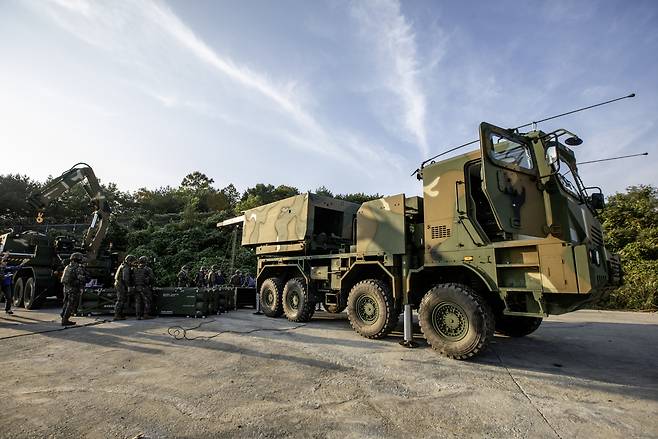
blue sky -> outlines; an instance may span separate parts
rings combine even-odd
[[[579,161],[649,151],[649,157],[582,166],[581,174],[586,184],[602,186],[607,194],[641,183],[658,184],[658,1],[502,1],[498,2],[440,1],[208,1],[180,2],[55,0],[0,2],[0,146],[3,152],[0,173],[24,173],[40,179],[59,173],[78,161],[89,162],[104,181],[115,181],[123,190],[179,184],[186,173],[199,169],[215,179],[218,188],[232,182],[241,190],[260,182],[292,185],[309,191],[323,184],[337,192],[420,193],[420,184],[408,175],[425,158],[453,145],[476,138],[479,122],[484,121],[508,127],[637,91],[637,98],[539,125],[545,131],[563,127],[578,133],[586,142],[576,150]]]

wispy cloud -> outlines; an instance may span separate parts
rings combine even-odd
[[[143,64],[148,62],[150,46],[141,47],[156,40],[167,39],[169,43],[157,42],[162,48],[172,41],[179,47],[221,76],[264,98],[258,105],[264,105],[269,102],[269,107],[277,111],[288,119],[289,127],[271,127],[271,133],[288,142],[289,146],[329,157],[368,174],[368,168],[388,168],[398,166],[399,156],[379,153],[381,149],[366,141],[354,146],[360,136],[346,132],[339,127],[325,127],[305,104],[308,97],[298,80],[278,81],[271,79],[268,75],[241,64],[227,56],[220,55],[187,25],[164,3],[147,1],[99,3],[83,0],[52,0],[53,7],[49,9],[50,16],[62,27],[85,42],[112,52],[121,61]],[[226,113],[195,102],[172,90],[158,91],[153,83],[136,87],[167,108],[179,108],[197,112],[207,116]],[[229,118],[228,122],[236,122],[236,118]],[[264,127],[257,127],[261,133]]]
[[[428,147],[426,127],[426,97],[420,84],[419,73],[421,69],[417,51],[416,36],[412,26],[401,12],[399,0],[377,0],[366,2],[354,2],[352,9],[352,14],[356,19],[361,29],[361,34],[371,42],[376,48],[376,52],[379,59],[379,66],[385,77],[385,87],[399,98],[403,110],[404,128],[412,136],[424,157],[428,152]]]

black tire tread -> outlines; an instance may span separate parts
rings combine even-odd
[[[284,313],[289,321],[296,322],[306,322],[310,321],[315,311],[315,301],[313,300],[313,296],[309,290],[305,280],[302,276],[296,278],[292,278],[286,282],[283,291],[283,298],[282,302],[284,309]],[[285,311],[286,295],[290,285],[297,284],[302,290],[306,296],[301,309],[298,311],[297,316],[293,316],[289,313]]]
[[[483,297],[478,294],[471,288],[459,283],[448,283],[444,284],[439,284],[432,288],[430,291],[437,287],[451,288],[460,292],[466,297],[474,302],[482,315],[485,329],[484,336],[480,338],[477,345],[472,350],[466,354],[460,355],[456,355],[446,351],[440,346],[436,346],[432,345],[432,348],[444,356],[458,360],[466,360],[472,358],[485,350],[493,338],[494,333],[495,321],[493,312]],[[429,294],[425,294],[419,307],[419,313],[433,297]],[[423,327],[422,320],[419,319],[421,332],[425,335],[425,331]]]
[[[536,331],[540,326],[543,320],[541,317],[508,316],[500,314],[496,320],[496,332],[511,337],[522,337],[530,334]]]
[[[264,280],[259,291],[259,299],[261,303],[261,308],[264,314],[270,317],[280,317],[283,313],[283,296],[282,292],[283,290],[282,279],[275,277],[271,277]],[[263,299],[263,289],[267,283],[271,283],[277,294],[277,305],[276,309],[272,312],[267,310],[262,306],[263,302],[262,297]]]
[[[350,292],[359,285],[367,285],[371,288],[377,289],[382,292],[382,296],[386,305],[386,321],[381,330],[374,334],[363,334],[358,327],[354,324],[355,318],[354,311],[351,307],[347,306],[348,315],[348,319],[354,331],[358,333],[362,336],[369,339],[380,339],[388,335],[396,326],[399,319],[399,315],[396,311],[395,303],[392,292],[385,282],[377,279],[366,279],[355,284]]]

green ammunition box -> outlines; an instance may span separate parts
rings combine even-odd
[[[81,296],[76,312],[76,316],[113,314],[117,296],[116,290],[112,288],[86,288]],[[134,296],[129,294],[128,299],[124,307],[124,315],[134,314]]]
[[[183,287],[166,287],[164,288],[156,288],[154,292],[154,301],[158,314],[163,316],[168,315],[172,315],[194,317],[201,317],[209,315],[210,311],[209,305],[211,301],[209,289],[205,288]]]

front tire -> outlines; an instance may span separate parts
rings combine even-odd
[[[494,330],[494,318],[490,306],[473,290],[465,285],[450,283],[436,285],[426,293],[421,302],[419,309],[419,319],[421,330],[429,344],[442,355],[455,359],[469,359],[486,349],[493,336]]]
[[[290,279],[286,284],[283,291],[283,309],[287,319],[293,322],[306,322],[310,321],[315,311],[315,302],[308,288],[304,279],[302,277]]]
[[[272,277],[265,280],[261,286],[259,294],[259,299],[261,303],[261,308],[264,314],[270,317],[279,317],[283,314],[282,297],[282,282],[280,278]]]
[[[540,326],[543,319],[538,317],[513,316],[499,315],[496,320],[496,332],[511,337],[522,337],[530,334],[536,331]]]
[[[13,305],[15,308],[19,307],[23,305],[24,283],[23,278],[19,278],[16,282],[13,287],[14,288],[12,297]]]
[[[397,314],[393,296],[389,287],[384,281],[373,279],[368,279],[357,283],[351,290],[348,297],[347,309],[348,317],[351,325],[355,331],[364,337],[372,339],[377,339],[382,338],[389,334],[395,327],[398,321],[399,314]]]

